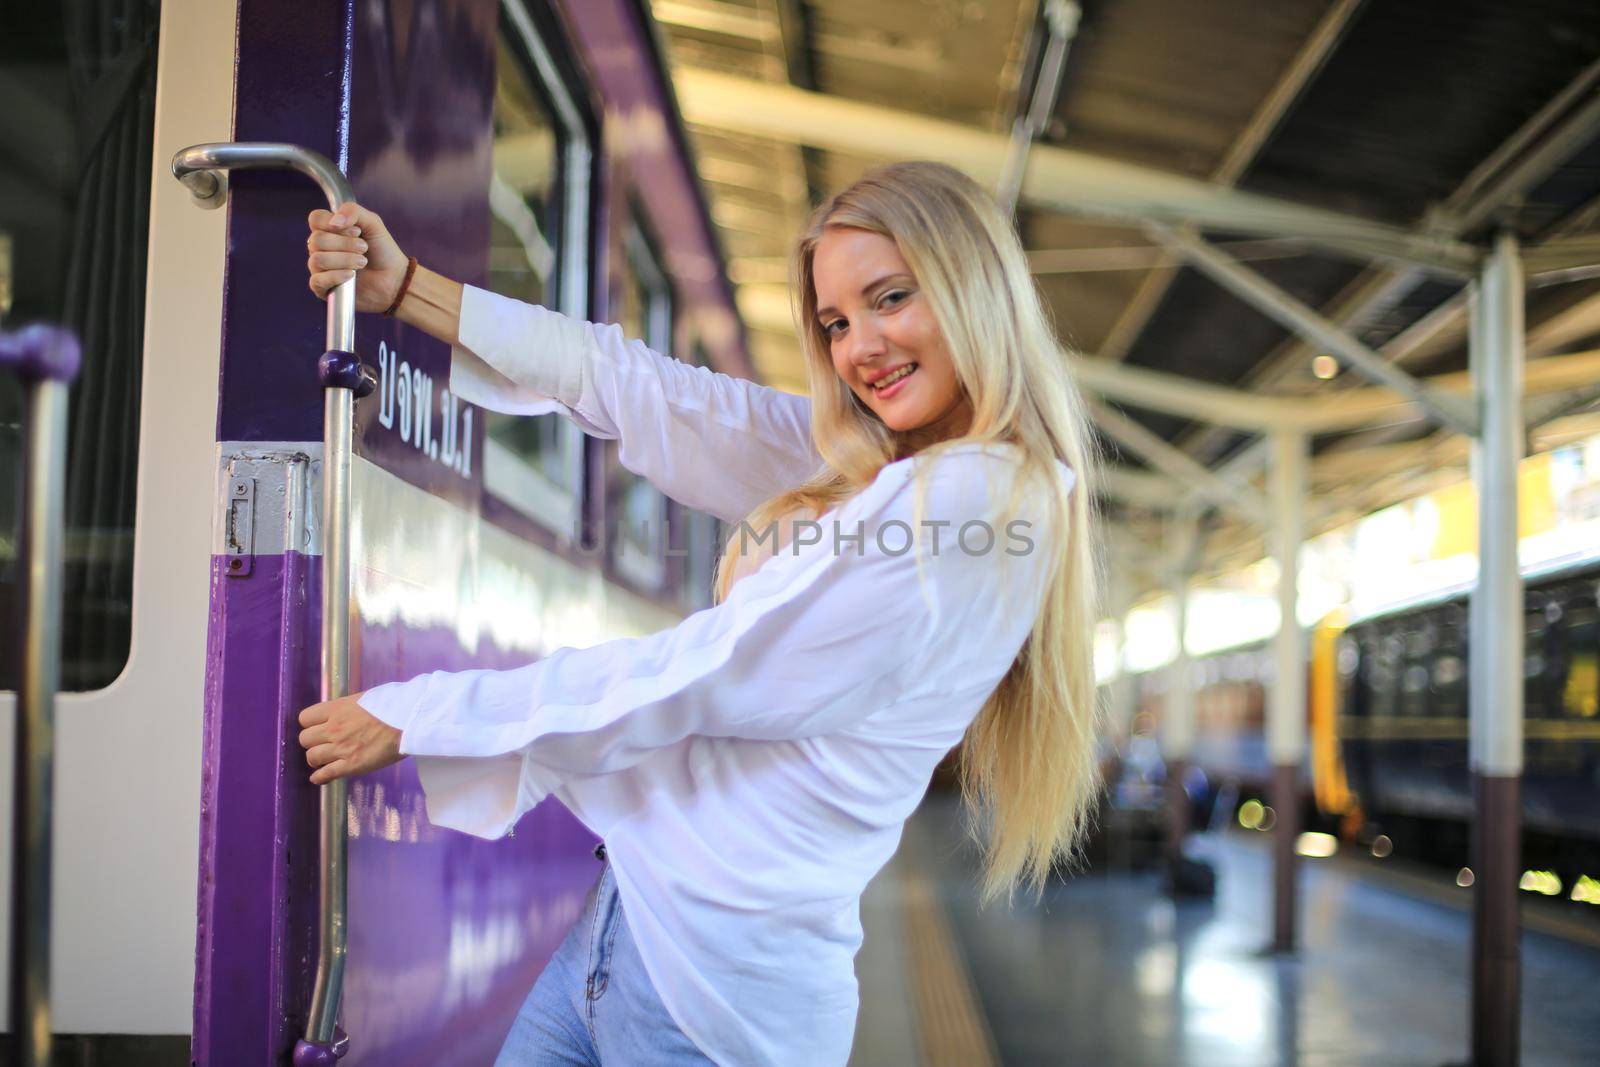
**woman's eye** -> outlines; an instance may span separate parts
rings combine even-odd
[[[883,295],[880,301],[880,306],[893,306],[905,302],[903,301],[910,296],[909,292],[904,290],[891,290]]]
[[[839,319],[823,325],[822,329],[825,336],[832,338],[838,335],[838,328],[845,326],[845,320]]]

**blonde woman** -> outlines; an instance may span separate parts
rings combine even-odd
[[[984,899],[1042,885],[1056,860],[1073,851],[1096,788],[1091,640],[1096,584],[1089,501],[1091,455],[1067,357],[1053,336],[1012,226],[975,182],[945,165],[905,162],[874,171],[821,207],[797,246],[795,292],[810,381],[810,402],[661,356],[619,333],[452,282],[409,261],[375,214],[354,204],[310,216],[310,287],[320,297],[358,271],[358,307],[385,310],[453,345],[452,390],[500,412],[561,411],[593,435],[620,440],[621,462],[678,500],[735,524],[716,576],[718,603],[659,635],[555,652],[520,670],[435,673],[305,709],[301,739],[316,784],[415,758],[433,822],[488,838],[503,835],[527,809],[551,793],[603,839],[604,869],[584,914],[537,982],[502,1049],[499,1064],[843,1065],[849,1055],[859,999],[852,964],[862,938],[858,902],[867,883],[889,859],[938,762],[959,742],[966,806],[985,848]]]

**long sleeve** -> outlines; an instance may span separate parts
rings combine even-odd
[[[823,462],[811,443],[809,400],[667,357],[625,337],[619,327],[589,323],[469,286],[463,291],[459,345],[452,355],[451,392],[491,410],[516,414],[562,413],[590,435],[619,441],[621,463],[681,503],[734,523],[753,507],[814,474]]]
[[[360,701],[369,712],[402,731],[401,751],[418,759],[434,822],[494,837],[568,776],[613,773],[691,735],[772,740],[810,737],[851,727],[913,695],[971,685],[973,663],[990,663],[996,683],[1030,627],[1051,554],[1039,507],[1025,505],[1020,517],[1001,525],[1011,479],[1019,468],[1015,458],[975,449],[957,449],[932,462],[919,512],[913,459],[888,465],[870,487],[820,521],[817,542],[780,554],[736,585],[727,600],[653,636],[610,641],[584,649],[563,648],[528,666],[508,671],[441,672],[369,690]],[[976,520],[994,532],[992,545],[979,527],[961,528]],[[471,813],[454,819],[450,797]],[[914,529],[922,544],[907,550]]]

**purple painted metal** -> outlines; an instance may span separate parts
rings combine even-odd
[[[631,178],[629,191],[643,207],[650,227],[659,241],[680,307],[728,311],[730,331],[703,337],[712,364],[723,372],[748,377],[756,377],[733,307],[732,293],[688,157],[671,133],[678,123],[662,72],[656,62],[642,61],[656,54],[649,32],[640,20],[639,5],[629,0],[559,0],[558,6],[588,64],[591,75],[609,114],[624,115],[633,130],[653,128],[660,136],[631,136],[611,146],[610,164],[625,168]]]
[[[488,193],[491,175],[498,5],[487,0],[449,3],[427,0],[408,5],[365,0],[357,5],[352,46],[357,87],[351,112],[349,175],[364,205],[378,212],[408,252],[430,267],[467,284],[482,284],[487,275],[487,252],[491,229]],[[483,415],[448,394],[450,347],[392,318],[368,315],[361,326],[360,356],[379,369],[383,394],[356,412],[357,453],[438,496],[476,510],[482,491]],[[415,417],[394,419],[395,377],[404,366]],[[402,438],[403,425],[414,429]]]
[[[7,369],[25,381],[50,380],[70,382],[76,378],[81,364],[81,350],[77,337],[68,329],[41,324],[35,324],[11,333],[0,333],[0,368]]]
[[[310,371],[325,348],[325,308],[308,290],[305,277],[305,217],[311,208],[325,205],[301,175],[275,171],[243,171],[230,176],[229,229],[218,440],[321,440],[322,434],[321,386]],[[234,141],[288,141],[320,152],[347,170],[349,88],[344,77],[353,0],[286,3],[276,0],[240,0],[238,8]]]
[[[315,968],[317,796],[297,742],[296,712],[317,699],[320,560],[290,553],[256,557],[250,575],[227,579],[227,559],[213,559],[204,752],[194,1057],[198,1067],[318,1062],[323,1050],[296,1051]],[[341,1022],[352,1037],[345,1067],[489,1064],[533,981],[575,917],[594,878],[593,837],[553,800],[527,814],[511,840],[488,843],[431,827],[410,761],[350,783],[349,948]],[[340,162],[361,197],[428,266],[473,284],[486,277],[498,6],[493,0],[301,0],[239,0],[235,139],[301,143]],[[321,390],[304,368],[322,352],[323,307],[304,286],[303,220],[316,201],[299,176],[256,172],[232,180],[218,440],[320,440]],[[396,376],[402,366],[431,398],[422,431],[403,439],[374,400],[357,407],[356,454],[472,515],[487,512],[481,475],[484,419],[448,397],[449,347],[389,319],[370,316],[361,322],[358,358]],[[734,312],[692,174],[667,137],[609,157],[595,213],[604,228],[611,171],[651,177],[632,190],[665,249],[682,309]],[[668,117],[667,98],[635,9],[623,0],[566,0],[557,6],[596,85],[598,110]],[[465,645],[451,625],[423,629],[352,619],[351,691],[429,670],[517,666],[523,657]],[[708,344],[717,367],[748,375],[750,361],[736,330]],[[356,557],[357,582],[382,581]]]
[[[317,697],[316,560],[293,554],[258,557],[250,577],[226,579],[226,559],[214,557],[202,777],[200,883],[193,1059],[204,1066],[269,1061],[273,1050],[287,1052],[300,1032],[295,1014],[307,1003],[315,956],[315,892],[316,792],[303,777],[292,715]]]

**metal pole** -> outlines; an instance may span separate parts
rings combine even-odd
[[[23,459],[23,511],[20,524],[21,595],[20,630],[22,646],[15,718],[15,759],[10,982],[9,999],[13,1061],[19,1067],[47,1067],[51,1060],[50,954],[54,697],[59,684],[60,656],[62,538],[68,383],[76,375],[80,360],[77,341],[65,330],[36,327],[0,340],[0,365],[8,366],[26,383],[25,408],[26,449]]]
[[[1277,819],[1273,830],[1274,876],[1274,915],[1271,948],[1277,952],[1293,952],[1296,946],[1296,898],[1297,864],[1295,845],[1299,830],[1299,782],[1306,751],[1306,665],[1304,644],[1297,617],[1298,585],[1298,553],[1302,543],[1307,486],[1308,438],[1300,432],[1282,430],[1273,432],[1270,475],[1273,516],[1270,535],[1279,570],[1277,589],[1281,623],[1274,640],[1275,673],[1267,724],[1268,757],[1272,765],[1271,803]]]
[[[354,354],[355,282],[353,278],[334,289],[327,302],[326,349],[317,367],[324,392],[323,512],[321,698],[326,701],[346,694],[348,675],[350,570],[349,551],[350,475],[354,400],[371,392],[376,381]],[[293,1056],[295,1067],[329,1067],[342,1055],[348,1039],[336,1027],[347,951],[347,783],[340,778],[321,787],[319,840],[320,856],[319,932],[318,962],[305,1038],[297,1043]],[[219,207],[227,197],[226,171],[237,168],[295,169],[316,181],[332,210],[355,197],[344,174],[326,157],[297,145],[278,143],[199,144],[176,153],[172,165],[173,174],[188,187],[203,207]]]
[[[199,206],[212,209],[224,206],[228,195],[227,171],[234,169],[293,169],[311,178],[320,187],[331,210],[354,198],[354,192],[344,174],[327,158],[301,146],[285,143],[259,142],[255,143],[214,143],[194,145],[176,152],[172,162],[173,175],[188,188]],[[334,288],[327,301],[326,345],[329,351],[353,352],[356,290],[354,278]]]
[[[1474,881],[1472,1063],[1477,1067],[1512,1067],[1520,1061],[1520,927],[1517,896],[1521,846],[1521,780],[1523,761],[1523,590],[1518,561],[1518,468],[1524,446],[1522,415],[1524,317],[1522,269],[1515,237],[1505,233],[1497,239],[1484,269],[1473,317],[1471,354],[1475,392],[1481,410],[1482,432],[1473,447],[1474,476],[1478,484],[1479,574],[1470,617],[1470,768],[1473,776],[1476,811],[1472,840]]]
[[[1044,13],[1048,38],[1027,111],[1014,121],[1007,153],[997,187],[996,199],[1001,209],[1008,217],[1014,214],[1027,164],[1028,153],[1033,141],[1046,129],[1057,100],[1068,47],[1076,33],[1081,16],[1081,7],[1073,0],[1045,0]]]
[[[1167,852],[1177,886],[1175,865],[1182,856],[1182,847],[1189,829],[1189,801],[1184,785],[1184,776],[1193,753],[1196,730],[1192,666],[1186,642],[1191,581],[1195,565],[1195,549],[1198,543],[1197,517],[1189,507],[1183,507],[1172,516],[1170,528],[1171,594],[1173,598],[1176,654],[1168,670],[1168,689],[1162,735],[1164,742],[1169,812]]]
[[[345,516],[344,521],[323,524],[322,620],[323,624],[321,698],[328,701],[346,693],[348,676],[349,594],[349,487],[353,395],[349,388],[326,388],[322,504],[324,516]],[[322,787],[319,838],[322,863],[319,902],[319,958],[305,1040],[319,1047],[332,1045],[346,957],[347,838],[346,833],[347,782],[338,778]],[[330,307],[330,347],[335,328]],[[297,1067],[303,1056],[296,1050]]]

